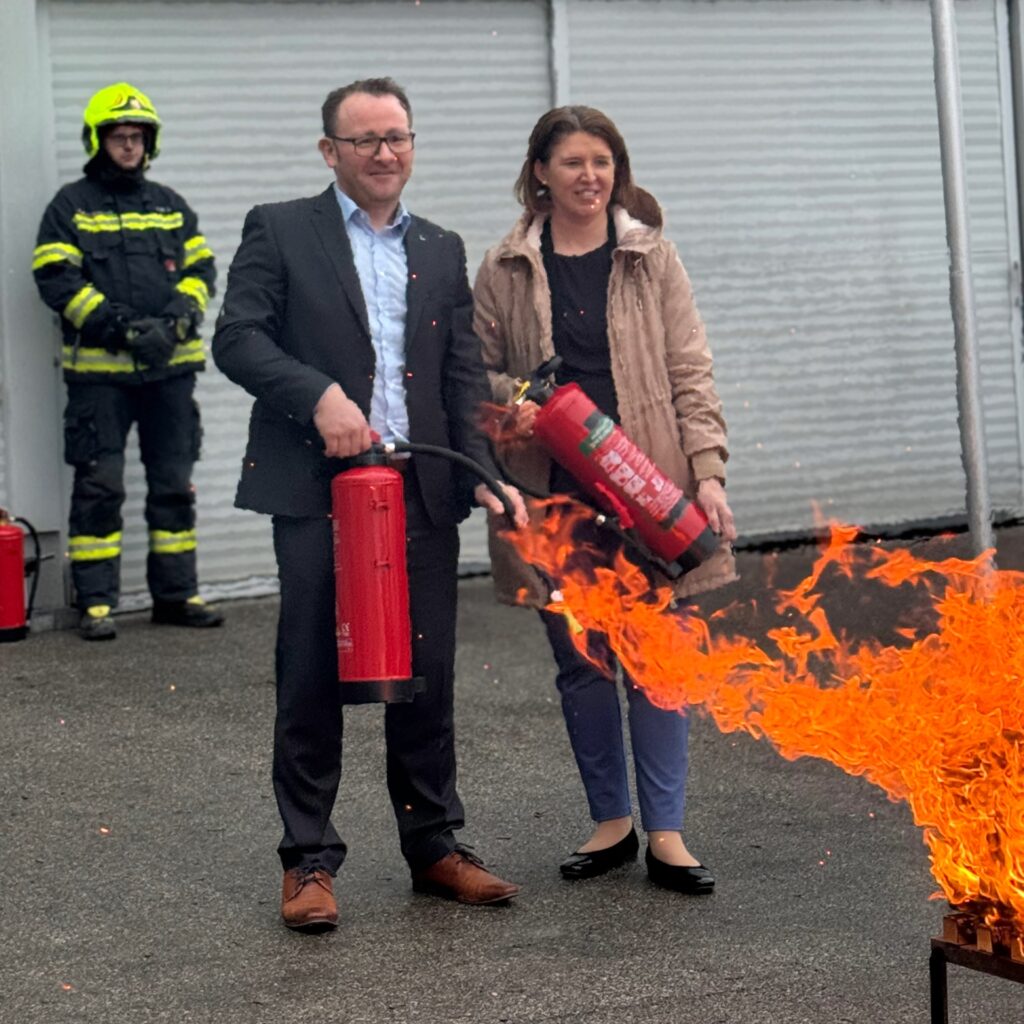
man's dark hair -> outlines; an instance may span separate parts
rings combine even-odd
[[[324,135],[329,137],[335,133],[337,111],[342,102],[349,96],[356,93],[363,93],[374,96],[384,96],[391,95],[397,98],[407,114],[410,128],[412,124],[412,114],[411,105],[403,88],[389,77],[359,80],[334,90],[327,95],[322,107],[322,118]]]

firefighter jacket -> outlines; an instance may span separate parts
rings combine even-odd
[[[182,198],[170,188],[142,179],[136,189],[112,191],[93,178],[85,177],[61,188],[44,212],[31,267],[43,300],[61,316],[63,339],[62,364],[66,381],[135,384],[202,370],[205,366],[203,345],[196,328],[214,291],[215,269],[213,253],[199,229],[196,215]],[[167,366],[153,368],[135,360],[125,344],[123,328],[131,321],[148,317],[163,317],[176,322],[178,339]]]

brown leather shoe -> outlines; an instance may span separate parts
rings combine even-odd
[[[412,878],[413,889],[418,892],[428,893],[472,905],[483,905],[507,902],[521,891],[518,885],[506,881],[487,871],[481,860],[466,848],[460,847],[429,867],[413,873]]]
[[[333,878],[326,870],[299,867],[285,871],[283,880],[281,912],[284,923],[290,928],[311,931],[322,931],[336,928],[338,919],[337,905],[333,893]]]

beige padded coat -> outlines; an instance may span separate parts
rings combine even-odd
[[[674,245],[663,236],[660,225],[645,225],[618,206],[613,211],[617,240],[609,283],[607,318],[612,373],[623,431],[692,499],[699,479],[725,476],[726,428],[712,373],[712,360],[690,282]],[[544,215],[531,220],[525,213],[505,239],[487,252],[476,279],[474,328],[480,339],[496,403],[509,403],[517,383],[554,355],[549,291],[540,246]],[[490,538],[492,566],[498,600],[543,606],[548,591],[535,571],[492,531]],[[710,559],[672,584],[677,596],[684,597],[714,588],[737,578],[730,546],[724,542]],[[551,462],[535,443],[514,451],[497,451],[512,477],[538,491],[547,492]]]

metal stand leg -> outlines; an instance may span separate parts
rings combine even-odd
[[[930,955],[929,968],[931,1003],[931,1024],[948,1024],[948,1003],[946,959],[941,949],[933,948]]]

